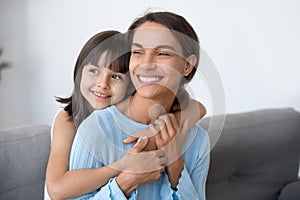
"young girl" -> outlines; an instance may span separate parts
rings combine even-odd
[[[52,199],[62,199],[67,198],[88,192],[94,189],[98,188],[108,180],[101,174],[106,174],[106,168],[76,172],[76,171],[69,172],[68,167],[70,151],[74,136],[75,136],[76,128],[95,108],[101,109],[121,101],[125,96],[125,92],[130,81],[125,73],[128,71],[128,61],[129,57],[128,53],[122,54],[128,50],[124,48],[124,38],[118,31],[105,31],[97,34],[87,41],[80,53],[76,62],[74,72],[74,89],[70,98],[58,98],[58,102],[68,104],[65,108],[59,111],[55,119],[52,130],[53,134],[52,146],[49,158],[46,176],[46,184],[50,195]],[[119,58],[109,64],[109,59],[114,57],[113,53],[119,55],[124,54]],[[111,46],[116,45],[118,48]],[[108,68],[105,67],[108,63]]]
[[[87,193],[99,188],[106,183],[111,178],[117,176],[120,172],[109,167],[103,167],[95,169],[79,170],[68,171],[69,165],[69,157],[73,140],[78,126],[94,109],[101,109],[120,102],[126,95],[127,87],[131,83],[125,73],[128,71],[128,64],[129,56],[128,51],[124,45],[123,37],[118,31],[105,31],[97,34],[87,41],[80,53],[77,59],[74,71],[74,87],[72,95],[68,98],[57,98],[58,102],[66,104],[65,108],[59,111],[55,118],[52,129],[53,138],[52,141],[52,146],[47,167],[46,180],[47,189],[52,199],[64,199],[69,198]],[[144,141],[139,143],[130,150],[133,152],[143,147],[146,143]],[[201,113],[195,121],[199,120],[205,113],[205,108],[199,103]],[[45,189],[45,199],[49,198],[47,191]],[[190,102],[191,108],[196,102],[191,100]],[[131,142],[134,140],[129,140],[126,142]]]
[[[181,115],[189,101],[184,93],[184,84],[190,81],[195,74],[199,58],[199,47],[198,38],[195,32],[188,22],[182,17],[173,13],[165,12],[158,12],[148,14],[138,19],[130,26],[132,42],[130,64],[130,77],[137,91],[133,95],[116,105],[102,110],[96,110],[82,123],[75,137],[71,152],[70,169],[95,168],[110,165],[125,157],[128,161],[128,165],[116,165],[121,172],[103,187],[77,199],[182,199],[205,199],[205,185],[209,162],[209,140],[205,131],[199,127],[195,126],[186,135],[187,125],[184,120],[177,120],[173,114],[166,114],[159,117],[154,123],[155,129],[159,128],[159,133],[155,135],[156,150],[151,150],[146,153],[142,151],[135,151],[134,155],[126,156],[134,144],[124,144],[123,140],[130,134],[149,127],[151,120],[148,112],[153,106],[160,105],[167,113],[175,109]],[[167,163],[157,163],[153,158],[157,155],[166,159]],[[177,121],[183,121],[183,125]],[[136,159],[130,160],[133,156]]]

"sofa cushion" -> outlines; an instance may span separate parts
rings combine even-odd
[[[50,126],[46,125],[33,125],[29,126],[25,126],[1,130],[0,131],[0,199],[28,199],[32,200],[37,199],[43,199],[43,190],[46,166],[50,150]]]
[[[288,184],[282,189],[279,197],[278,200],[300,200],[300,178],[296,181],[294,181]]]
[[[238,114],[231,114],[226,116],[224,127],[220,136],[216,144],[211,151],[211,161],[207,183],[207,199],[210,200],[228,199],[233,200],[237,199],[250,200],[259,200],[276,199],[284,186],[297,178],[299,165],[300,151],[299,145],[300,143],[300,113],[292,109],[270,109],[268,110],[262,110]],[[208,129],[210,118],[200,121],[203,127]],[[217,134],[213,126],[210,129],[209,134],[215,137]]]

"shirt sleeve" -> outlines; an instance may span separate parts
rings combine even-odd
[[[206,135],[203,139],[202,143],[201,148],[198,149],[198,153],[196,161],[194,166],[189,170],[187,170],[186,164],[192,164],[190,163],[185,163],[184,168],[181,174],[177,187],[177,191],[173,190],[168,180],[168,176],[166,174],[163,180],[163,184],[161,190],[161,196],[164,200],[165,196],[169,199],[178,200],[176,199],[200,200],[204,200],[206,199],[205,195],[206,181],[209,167],[210,157],[209,155],[210,145],[208,136]],[[186,160],[189,162],[192,160]],[[191,151],[194,152],[196,151]]]

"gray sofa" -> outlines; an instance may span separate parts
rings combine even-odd
[[[292,109],[271,109],[267,110],[261,110],[245,113],[227,115],[222,133],[213,148],[211,154],[211,161],[207,183],[207,200],[273,200],[277,199],[284,200],[300,200],[300,181],[298,177],[300,154],[300,113]],[[50,147],[50,125],[32,125],[8,129],[0,130],[0,200],[15,200],[19,199],[26,200],[39,200],[43,199],[43,193],[45,173]],[[205,118],[200,122],[203,127],[210,130],[210,135],[214,137],[217,133],[213,126],[210,126],[210,118]]]

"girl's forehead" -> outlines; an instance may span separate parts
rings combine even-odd
[[[97,65],[100,67],[106,68],[111,66],[112,64],[118,57],[117,55],[114,55],[114,53],[110,51],[106,50],[107,51],[102,52],[100,56],[99,57]]]

